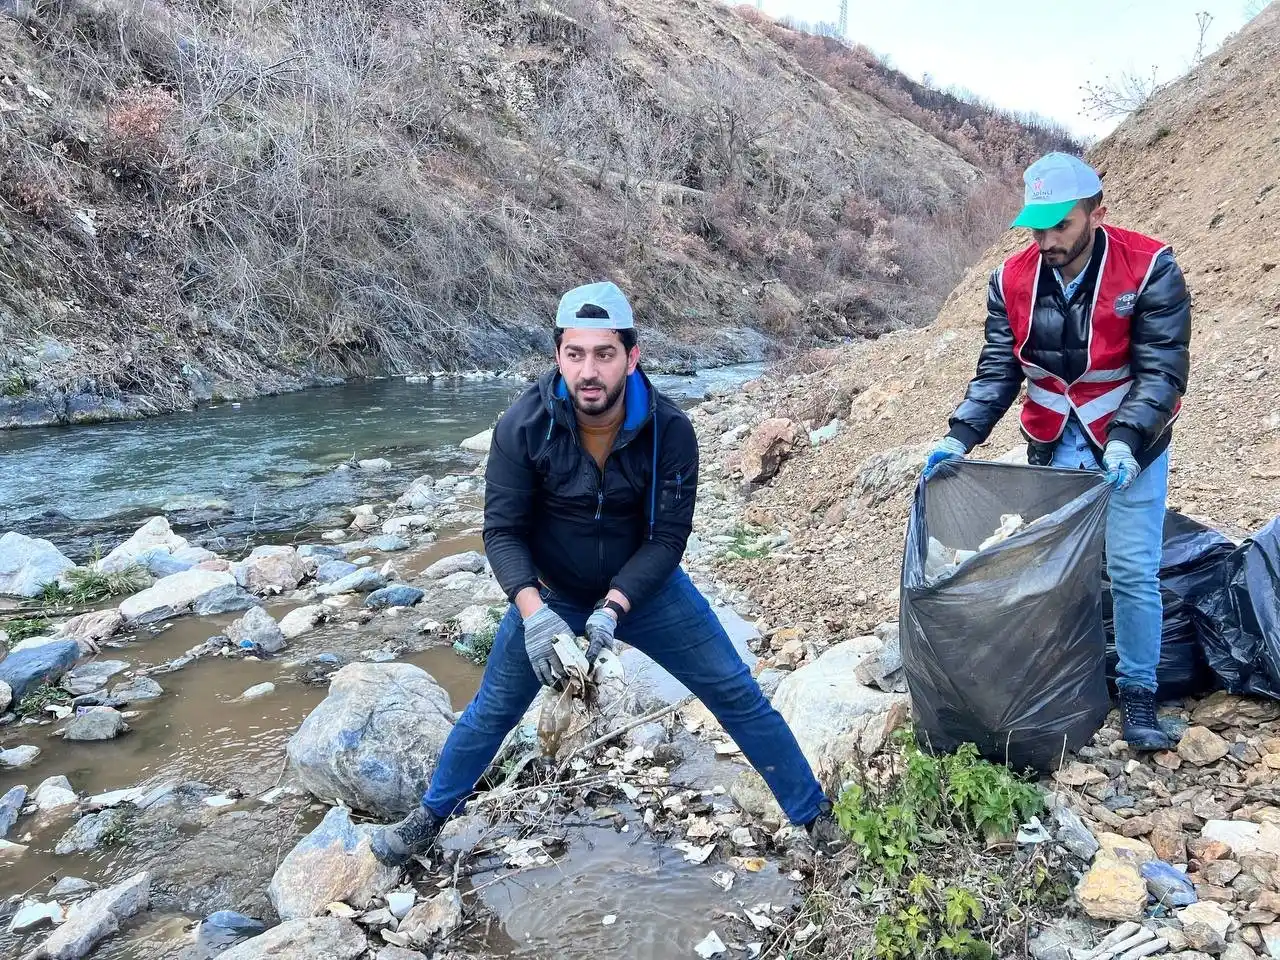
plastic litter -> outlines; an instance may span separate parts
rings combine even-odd
[[[1102,626],[1101,599],[1104,527],[1111,489],[1101,473],[968,460],[943,462],[928,479],[918,483],[905,541],[901,596],[901,645],[917,735],[935,750],[948,751],[972,741],[984,757],[1019,768],[1052,769],[1062,755],[1087,744],[1111,708],[1105,678],[1105,637]],[[946,577],[932,581],[926,574],[929,537],[972,550],[1003,526],[1001,517],[1039,517],[976,555]]]
[[[1142,864],[1140,868],[1141,873],[1147,884],[1149,894],[1160,904],[1167,908],[1178,908],[1188,906],[1196,902],[1198,898],[1193,884],[1183,872],[1163,861],[1153,860]]]
[[[1193,604],[1195,622],[1208,664],[1230,693],[1251,694],[1280,700],[1280,518],[1277,518],[1232,551],[1213,573],[1213,583]]]

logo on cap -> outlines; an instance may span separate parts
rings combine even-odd
[[[1043,177],[1037,177],[1031,184],[1033,197],[1040,198],[1053,195],[1051,190],[1046,190]]]

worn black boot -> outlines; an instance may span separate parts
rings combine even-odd
[[[827,856],[832,856],[841,851],[848,844],[848,838],[835,820],[830,801],[824,801],[820,806],[820,811],[817,817],[805,825],[811,844],[817,853]]]
[[[1160,725],[1157,717],[1155,693],[1139,687],[1122,686],[1119,691],[1122,726],[1122,739],[1133,749],[1139,751],[1173,750],[1176,744]]]
[[[436,841],[445,820],[426,808],[420,806],[398,823],[384,827],[373,835],[371,846],[375,858],[385,865],[395,867],[404,867],[412,857],[426,853]]]

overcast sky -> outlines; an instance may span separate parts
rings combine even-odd
[[[1148,73],[1154,65],[1161,80],[1172,79],[1187,70],[1198,38],[1197,11],[1212,13],[1207,48],[1214,49],[1247,22],[1252,0],[1075,0],[1071,4],[1020,0],[849,0],[849,38],[889,57],[894,66],[917,79],[928,73],[936,86],[962,86],[1007,109],[1036,112],[1062,122],[1079,135],[1100,137],[1119,121],[1099,121],[1084,115],[1081,86],[1087,81],[1128,70]],[[838,20],[839,0],[764,0],[764,11],[775,17],[791,16],[812,22]]]

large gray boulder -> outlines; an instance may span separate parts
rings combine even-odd
[[[149,588],[124,600],[119,606],[119,611],[127,622],[154,623],[186,613],[203,598],[219,588],[235,584],[235,578],[227,572],[193,569],[162,578]]]
[[[860,637],[836,644],[815,660],[789,675],[779,685],[772,702],[791,728],[804,753],[821,780],[838,776],[843,765],[855,760],[858,755],[869,756],[877,751],[893,728],[907,720],[907,699],[905,695],[886,692],[862,685],[856,677],[858,667],[867,658],[882,651],[883,644],[876,637]]]
[[[30,598],[39,595],[46,585],[57,582],[64,573],[75,566],[74,562],[65,556],[49,541],[36,538],[30,538],[11,530],[0,537],[0,594],[11,595]]]
[[[42,946],[28,956],[34,960],[76,960],[89,954],[102,940],[118,931],[122,923],[148,907],[150,895],[150,874],[144,871],[116,885],[100,891],[70,908],[65,921]]]
[[[221,954],[220,960],[344,960],[352,960],[366,953],[368,941],[363,931],[350,920],[329,916],[287,921]]]
[[[14,652],[0,662],[0,680],[10,687],[14,704],[20,702],[26,694],[42,683],[57,681],[75,664],[80,655],[80,647],[74,639],[64,639],[45,643],[39,646]]]
[[[406,814],[419,803],[444,742],[452,728],[454,714],[448,693],[423,669],[407,663],[355,663],[342,668],[332,678],[329,694],[310,714],[288,743],[288,760],[305,788],[319,797],[390,820]]]
[[[346,809],[336,807],[331,809],[319,826],[296,846],[283,860],[273,876],[269,891],[272,903],[281,919],[290,920],[322,915],[330,902],[341,901],[357,909],[365,909],[397,883],[400,871],[396,868],[384,866],[373,855],[370,844],[375,827],[353,825]]]
[[[87,708],[72,719],[67,725],[64,735],[66,740],[83,742],[109,740],[116,738],[130,729],[122,714],[112,707],[97,706]]]

